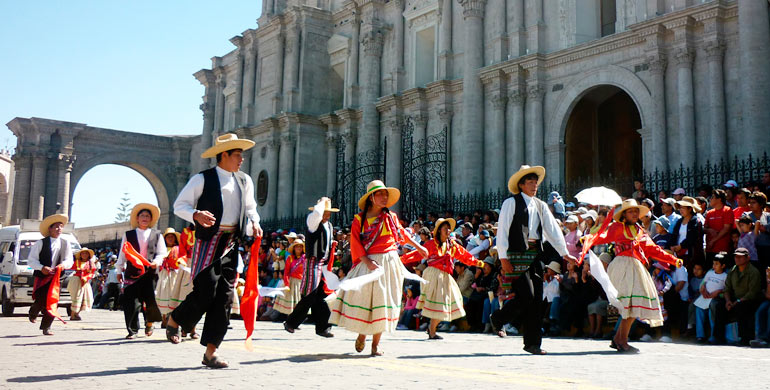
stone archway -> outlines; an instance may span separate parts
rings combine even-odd
[[[616,65],[608,65],[576,76],[574,81],[565,82],[565,91],[558,96],[554,102],[548,105],[547,109],[550,119],[546,123],[545,145],[546,153],[546,167],[549,173],[549,180],[556,183],[563,183],[565,179],[565,169],[566,159],[565,151],[567,146],[565,142],[568,121],[575,107],[585,95],[598,86],[614,86],[626,93],[639,112],[640,124],[639,132],[644,135],[653,122],[652,114],[652,96],[648,87],[634,72]],[[643,166],[647,166],[651,158],[651,147],[648,137],[642,136],[642,142]]]
[[[97,165],[114,164],[125,166],[137,171],[149,181],[155,191],[161,210],[161,225],[181,227],[171,211],[171,204],[189,177],[191,148],[200,137],[159,136],[92,127],[82,124],[37,118],[16,118],[7,125],[17,137],[16,153],[13,157],[16,171],[14,199],[13,203],[12,224],[24,218],[38,219],[43,216],[58,212],[69,214],[72,194],[76,185],[86,172]]]

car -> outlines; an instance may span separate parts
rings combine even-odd
[[[2,305],[2,315],[7,317],[12,315],[16,307],[29,306],[33,303],[32,295],[34,279],[33,272],[27,263],[32,245],[43,237],[39,230],[40,221],[36,220],[24,219],[17,225],[8,226],[0,229],[0,297]],[[69,315],[71,302],[69,293],[66,287],[70,277],[74,274],[74,270],[64,270],[62,274],[59,307],[64,307]],[[63,228],[62,237],[70,244],[73,254],[82,248],[74,234],[74,224],[69,223]]]

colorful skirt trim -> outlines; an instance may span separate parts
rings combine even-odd
[[[618,299],[623,306],[619,313],[622,318],[636,318],[647,323],[652,327],[658,327],[663,325],[663,318],[656,288],[653,280],[649,272],[639,260],[628,256],[617,256],[609,265],[607,272],[612,283],[618,291]]]
[[[463,307],[463,298],[458,286],[453,276],[434,267],[429,267],[424,271],[423,278],[429,282],[422,287],[422,291],[416,307],[418,309],[422,309],[422,316],[441,321],[452,321],[456,319],[464,317],[466,314]]]

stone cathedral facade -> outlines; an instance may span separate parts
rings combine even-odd
[[[159,137],[150,144],[138,141],[130,143],[140,157],[144,146],[174,150],[164,170],[140,159],[113,162],[113,153],[71,158],[79,143],[95,142],[96,134],[124,137],[123,133],[57,121],[17,118],[8,125],[18,135],[16,189],[32,188],[32,192],[14,195],[14,210],[18,218],[68,206],[71,191],[69,172],[77,178],[97,163],[121,163],[148,174],[166,216],[177,191],[190,175],[206,167],[198,156],[222,133],[233,132],[257,142],[241,168],[255,179],[260,213],[266,220],[301,215],[322,195],[331,195],[337,205],[352,206],[368,181],[378,177],[403,190],[401,206],[419,210],[418,195],[494,191],[504,187],[507,179],[522,164],[546,166],[548,183],[561,183],[587,178],[598,183],[610,176],[630,179],[646,171],[684,167],[749,155],[758,156],[770,149],[770,26],[767,0],[265,0],[257,25],[232,38],[233,51],[212,58],[212,66],[193,75],[204,85],[202,135],[193,137]],[[57,183],[61,193],[42,198],[46,183]]]
[[[232,130],[258,143],[243,169],[251,173],[261,192],[262,213],[268,218],[300,214],[322,194],[333,194],[340,185],[340,159],[355,169],[370,163],[361,160],[369,151],[378,151],[384,172],[388,185],[404,186],[404,132],[408,123],[411,143],[438,134],[446,134],[447,187],[451,193],[495,190],[504,186],[508,176],[522,164],[545,165],[551,182],[609,174],[633,176],[644,170],[686,166],[752,153],[756,156],[770,149],[767,134],[770,112],[770,30],[767,0],[315,0],[265,0],[258,26],[230,39],[236,49],[212,60],[212,67],[194,74],[205,87],[203,135],[192,156],[209,146],[216,135]]]

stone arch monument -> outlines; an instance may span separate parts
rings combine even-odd
[[[88,126],[84,124],[34,118],[16,118],[7,124],[17,138],[16,152],[13,158],[16,169],[16,186],[12,208],[11,223],[17,223],[20,219],[29,218],[37,219],[56,212],[69,215],[72,195],[77,184],[86,172],[96,166],[104,164],[116,164],[134,169],[145,177],[153,187],[162,213],[158,226],[176,226],[178,222],[171,211],[172,202],[189,177],[190,153],[193,145],[199,137],[181,136],[162,136],[127,132]]]

